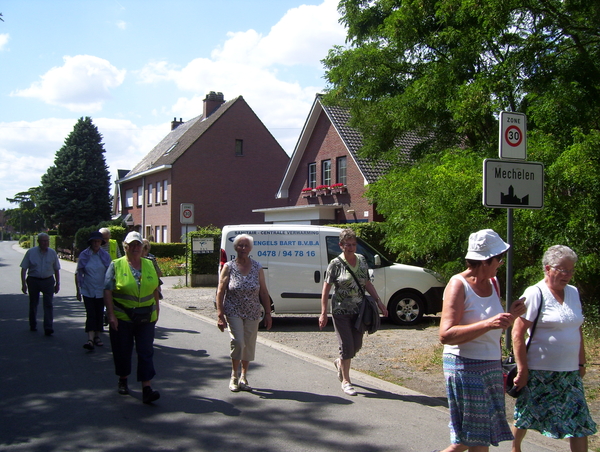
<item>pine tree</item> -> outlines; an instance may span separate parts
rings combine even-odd
[[[41,178],[41,191],[39,199],[39,207],[48,227],[58,225],[59,235],[73,237],[79,228],[110,219],[111,214],[110,177],[104,156],[104,146],[102,142],[102,136],[89,117],[80,118],[56,155],[54,163]]]

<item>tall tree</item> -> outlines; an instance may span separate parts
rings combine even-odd
[[[571,246],[582,256],[576,282],[591,296],[598,298],[595,275],[599,269],[598,248],[600,241],[600,165],[596,145],[600,131],[600,3],[583,0],[341,0],[339,8],[348,31],[347,46],[333,48],[324,61],[329,86],[325,101],[347,106],[352,111],[352,125],[362,132],[364,141],[362,156],[397,161],[399,137],[416,132],[422,137],[422,144],[414,149],[410,169],[400,162],[384,179],[370,187],[369,197],[386,217],[388,243],[395,252],[412,259],[459,265],[469,232],[491,226],[503,233],[504,209],[485,209],[481,204],[482,180],[481,159],[497,156],[498,113],[503,110],[528,114],[528,158],[546,164],[545,208],[541,211],[515,210],[516,243],[521,253],[515,269],[520,285],[539,274],[539,259],[545,247],[559,242]]]
[[[110,219],[111,212],[110,207],[111,198],[110,193],[110,177],[104,156],[104,148],[101,135],[89,117],[80,118],[56,155],[54,163],[42,177],[41,192],[39,198],[39,207],[48,225],[58,225],[60,235],[72,237],[79,228]]]
[[[12,204],[18,204],[19,207],[6,210],[7,224],[11,225],[13,228],[21,233],[33,233],[42,231],[44,224],[43,218],[37,204],[37,200],[40,191],[40,187],[32,187],[28,191],[18,193],[12,198],[5,198]]]

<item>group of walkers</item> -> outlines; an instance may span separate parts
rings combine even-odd
[[[494,230],[486,229],[470,235],[466,257],[466,270],[452,277],[446,287],[440,326],[440,341],[444,345],[443,364],[450,415],[450,445],[443,452],[486,451],[504,441],[512,441],[512,452],[519,452],[527,430],[532,429],[552,438],[569,438],[572,452],[587,451],[588,437],[597,431],[586,403],[582,380],[586,370],[586,358],[582,332],[583,316],[578,290],[569,283],[574,274],[578,255],[570,248],[562,245],[551,246],[542,257],[543,280],[525,290],[522,297],[511,304],[508,313],[503,310],[496,274],[510,246]],[[134,341],[138,355],[137,380],[142,383],[143,403],[151,403],[161,396],[149,385],[154,376],[153,345],[155,327],[160,311],[160,277],[155,262],[144,258],[150,248],[138,232],[130,232],[124,240],[125,257],[116,257],[116,248],[100,231],[91,234],[88,248],[81,253],[76,272],[77,300],[83,298],[86,309],[87,350],[102,346],[103,306],[106,308],[119,394],[127,394]],[[250,235],[242,234],[234,238],[235,258],[225,264],[220,272],[216,303],[218,329],[229,332],[231,367],[229,389],[233,392],[253,390],[248,381],[249,363],[254,360],[259,323],[263,320],[267,330],[272,326],[270,301],[262,265],[250,257],[254,241]],[[363,256],[356,254],[356,236],[354,230],[346,229],[340,233],[340,255],[330,261],[324,280],[319,328],[327,326],[329,305],[338,342],[339,356],[334,362],[344,394],[357,395],[350,378],[351,361],[362,346],[363,330],[357,327],[363,301],[368,291],[385,317],[388,313],[369,277],[367,264]],[[28,250],[21,264],[23,292],[30,295],[29,323],[32,331],[36,331],[36,315],[40,292],[44,293],[44,328],[47,335],[52,335],[52,295],[59,292],[59,262],[55,252],[48,247],[48,235],[39,234],[39,246]],[[518,371],[514,381],[521,393],[516,403],[512,430],[506,421],[505,392],[501,362],[501,334],[512,326],[512,340]],[[535,324],[535,334],[526,348],[525,339]]]
[[[110,238],[110,231],[105,228],[90,234],[87,248],[80,253],[75,276],[76,296],[79,301],[83,300],[86,311],[85,330],[89,338],[83,347],[89,351],[104,345],[101,336],[104,324],[104,306],[105,308],[116,375],[119,377],[117,388],[119,394],[129,395],[128,378],[131,373],[131,362],[134,344],[137,352],[137,380],[142,384],[142,402],[148,404],[158,400],[161,394],[150,386],[155,373],[153,358],[154,329],[159,316],[160,280],[154,261],[147,257],[150,244],[137,232],[128,233],[123,243],[125,254],[123,258],[115,240]],[[46,335],[53,335],[53,295],[59,291],[59,275],[60,263],[55,251],[49,248],[49,236],[43,233],[38,235],[38,246],[30,248],[26,253],[21,264],[22,292],[29,295],[29,323],[31,331],[36,331],[36,317],[40,291],[43,295],[44,311],[44,329]]]

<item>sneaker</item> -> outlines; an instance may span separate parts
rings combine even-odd
[[[129,394],[128,387],[127,379],[119,379],[118,382],[118,393],[122,395],[127,395]]]
[[[338,359],[334,360],[334,365],[337,371],[337,375],[340,382],[343,382],[343,378],[341,366],[341,362],[340,358],[336,358]]]
[[[252,391],[252,389],[249,385],[247,380],[245,376],[241,376],[239,380],[239,386],[238,384],[239,390],[246,391]]]
[[[143,387],[143,391],[142,400],[144,404],[149,404],[159,399],[161,394],[157,391],[153,390],[150,386],[145,386],[147,387]]]
[[[352,396],[356,396],[357,394],[356,390],[355,389],[352,385],[352,384],[347,382],[342,384],[342,389],[345,394]]]
[[[238,378],[234,376],[232,376],[230,380],[229,387],[230,391],[235,392],[239,392],[240,389],[238,381]]]

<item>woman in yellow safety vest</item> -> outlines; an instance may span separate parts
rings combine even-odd
[[[142,258],[143,239],[139,232],[130,232],[125,239],[123,244],[126,255],[112,262],[106,273],[104,291],[104,297],[110,328],[110,337],[116,373],[119,377],[118,386],[118,393],[124,395],[129,394],[127,379],[131,372],[131,362],[134,340],[138,358],[137,373],[137,380],[142,382],[142,403],[151,403],[160,397],[159,392],[152,389],[151,381],[155,374],[153,362],[153,346],[155,327],[159,314],[159,280],[151,260]]]

